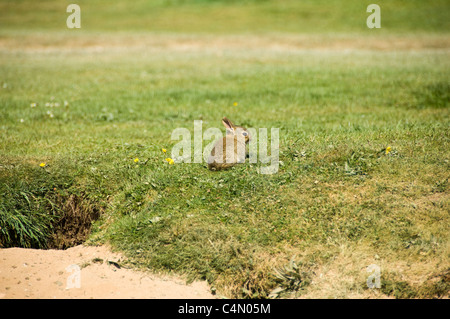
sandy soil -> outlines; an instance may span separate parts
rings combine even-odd
[[[41,250],[17,248],[0,249],[0,298],[12,299],[21,298],[30,298],[34,299],[47,298],[150,298],[163,299],[167,298],[178,299],[186,298],[193,299],[202,298],[207,299],[214,298],[205,282],[195,282],[189,285],[179,278],[159,276],[125,268],[123,263],[124,259],[120,254],[114,253],[106,246],[90,247],[81,245],[65,250]]]

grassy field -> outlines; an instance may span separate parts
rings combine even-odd
[[[345,7],[338,1],[169,1],[134,1],[132,8],[123,1],[78,1],[82,11],[82,29],[67,30],[65,4],[58,1],[0,1],[0,246],[51,247],[64,248],[87,240],[91,244],[109,243],[127,255],[134,266],[186,275],[187,280],[206,279],[219,296],[239,298],[297,297],[316,298],[427,298],[448,296],[450,277],[449,205],[449,147],[450,43],[448,18],[450,7],[446,1],[378,1],[382,11],[382,29],[372,30],[365,27],[367,2],[347,1]],[[193,133],[193,120],[203,120],[203,128],[218,127],[223,116],[248,127],[280,128],[280,169],[276,175],[258,175],[258,164],[245,164],[224,172],[209,172],[204,164],[174,163],[164,161],[175,142],[170,137],[174,128],[185,127]],[[381,268],[381,289],[367,289],[367,267],[374,263]]]

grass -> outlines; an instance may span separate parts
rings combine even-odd
[[[80,31],[59,30],[54,18],[59,12],[51,1],[43,3],[34,11],[25,10],[27,2],[1,2],[12,11],[0,17],[9,26],[2,30],[0,57],[0,242],[2,246],[62,247],[82,241],[95,218],[88,243],[108,243],[125,253],[136,266],[185,275],[188,280],[205,279],[221,295],[240,298],[296,297],[369,297],[428,298],[448,295],[449,243],[448,239],[449,97],[448,22],[440,16],[449,8],[438,0],[422,11],[409,5],[395,11],[400,22],[401,12],[412,18],[390,28],[388,18],[380,36],[366,33],[373,30],[355,28],[357,18],[322,20],[321,12],[332,12],[337,18],[359,10],[357,5],[339,11],[336,2],[324,7],[308,1],[303,7],[289,0],[278,6],[272,1],[227,5],[223,2],[137,2],[137,8],[152,6],[161,14],[159,19],[131,19],[131,14],[118,19],[122,4],[107,7],[105,2],[80,3],[83,12],[91,6],[106,9],[90,21],[88,9]],[[280,171],[273,175],[257,174],[258,165],[246,164],[225,172],[209,172],[204,164],[167,164],[162,148],[170,151],[175,142],[170,139],[173,128],[186,127],[193,133],[193,120],[203,120],[203,129],[219,126],[223,115],[247,127],[280,127]],[[367,266],[375,263],[381,267],[382,289],[372,290],[366,288]],[[225,18],[203,33],[218,11],[225,17],[232,12],[242,16],[230,27]],[[310,11],[307,24],[282,23],[288,16]],[[431,10],[434,16],[417,31],[420,16]],[[85,226],[81,232],[70,227],[69,219]],[[187,24],[186,28],[167,21],[169,16]],[[69,228],[77,240],[59,236]],[[311,30],[313,21],[321,21],[321,29]],[[247,14],[254,8],[271,14]],[[305,24],[309,25],[302,34],[294,34]],[[53,7],[45,16],[36,12]],[[147,24],[155,33],[144,33]],[[195,16],[197,23],[186,23]],[[26,22],[19,23],[18,13]],[[36,31],[28,30],[37,23]]]
[[[123,1],[113,3],[103,0],[88,1],[81,0],[76,3],[81,7],[82,19],[82,29],[101,31],[138,31],[198,33],[229,34],[280,32],[322,33],[326,32],[349,33],[367,33],[366,20],[369,15],[366,10],[371,1],[346,1],[344,5],[340,0],[308,0],[300,2],[293,0],[284,0],[280,1],[264,0],[231,1],[227,0],[156,0],[152,1],[136,0],[132,5]],[[382,9],[382,33],[397,32],[405,33],[416,32],[447,32],[449,28],[448,16],[449,10],[446,0],[435,0],[424,3],[420,0],[408,1],[397,0],[393,1],[381,0],[376,2]],[[0,3],[0,22],[3,30],[27,30],[31,27],[38,30],[61,30],[61,24],[65,24],[67,17],[66,8],[68,4],[51,0],[45,0],[38,3],[28,0],[5,0]]]

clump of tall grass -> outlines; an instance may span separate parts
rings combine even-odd
[[[29,177],[25,177],[22,170],[15,170],[3,171],[0,177],[0,247],[12,247],[17,246],[31,248],[47,248],[47,237],[51,230],[51,224],[55,217],[54,211],[52,211],[52,202],[48,195],[55,186],[52,180],[44,170],[37,166],[37,169],[28,169]]]
[[[82,242],[89,232],[92,221],[99,217],[99,209],[93,206],[79,194],[75,187],[71,188],[75,176],[55,169],[50,172],[45,165],[30,165],[0,171],[0,247],[19,247],[44,249],[49,248],[64,248]]]

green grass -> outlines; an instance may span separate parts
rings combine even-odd
[[[390,34],[388,12],[380,35],[369,34],[365,24],[365,5],[360,18],[337,19],[358,10],[360,5],[341,8],[336,1],[325,7],[310,1],[301,6],[289,0],[278,6],[272,1],[228,5],[220,1],[136,2],[136,15],[149,8],[160,12],[159,19],[136,19],[130,14],[119,16],[125,3],[107,7],[106,2],[80,3],[83,14],[82,30],[60,30],[55,18],[59,12],[51,1],[42,3],[33,11],[28,1],[1,2],[11,10],[9,15],[1,15],[3,48],[0,52],[0,246],[46,247],[59,238],[68,209],[76,206],[79,218],[90,211],[99,214],[88,243],[108,243],[125,253],[136,266],[186,275],[189,280],[206,279],[221,295],[243,298],[266,298],[277,288],[278,296],[335,297],[351,296],[438,297],[445,295],[449,258],[448,242],[449,101],[448,23],[442,16],[449,6],[435,0],[425,11],[414,8],[411,3],[395,10],[395,34]],[[246,164],[225,172],[209,172],[204,164],[167,164],[162,148],[170,151],[175,142],[170,139],[173,128],[186,127],[193,133],[193,121],[203,119],[203,128],[219,127],[223,115],[246,127],[280,127],[280,171],[273,175],[257,174],[258,165]],[[373,291],[363,288],[367,278],[366,266],[375,263],[382,267],[383,288]],[[242,16],[238,23],[228,24],[226,17],[233,12]],[[90,21],[88,8],[106,8]],[[430,11],[434,14],[417,30],[420,17]],[[309,11],[308,22],[295,23],[301,14]],[[321,21],[320,30],[312,29],[313,21]],[[145,33],[146,25],[153,31],[174,33]],[[322,20],[331,11],[332,23]],[[226,18],[216,21],[215,10]],[[413,20],[401,19],[401,11]],[[299,37],[290,32],[305,32]]]
[[[130,3],[125,1],[81,0],[76,2],[81,8],[82,30],[99,31],[137,31],[230,34],[275,32],[316,33],[330,32],[363,33],[367,31],[366,20],[369,15],[366,10],[371,1],[308,0],[304,1],[288,0],[256,0],[240,1],[218,0],[137,0]],[[447,32],[449,28],[448,16],[450,11],[447,0],[422,1],[380,0],[376,2],[381,7],[382,21],[382,29],[376,31],[385,34],[395,32]],[[66,9],[68,3],[52,0],[46,0],[37,2],[28,0],[2,0],[0,4],[0,25],[2,30],[63,30],[68,16]]]

